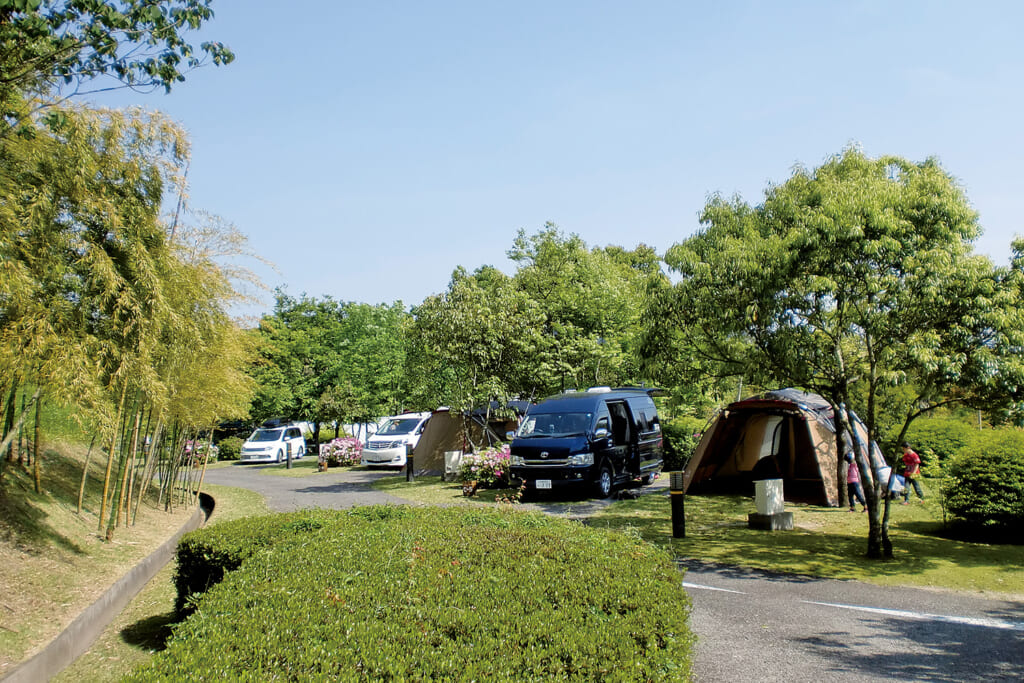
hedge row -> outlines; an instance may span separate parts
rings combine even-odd
[[[1024,525],[1024,431],[1009,428],[980,432],[969,446],[952,458],[946,469],[947,475],[943,483],[943,490],[948,508],[954,516],[975,527],[998,527],[1016,531],[1016,540],[1024,537],[1021,530]]]
[[[193,532],[183,540],[179,557],[183,600],[194,592],[199,576],[209,589],[193,601],[195,612],[176,629],[167,649],[128,680],[477,680],[500,681],[597,680],[609,681],[686,680],[689,676],[693,639],[688,628],[689,601],[669,554],[632,537],[538,514],[515,511],[374,506],[342,511],[311,511],[239,521]]]

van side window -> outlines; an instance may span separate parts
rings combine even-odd
[[[655,410],[646,408],[639,412],[638,425],[642,437],[649,438],[660,433],[661,431],[659,418]]]

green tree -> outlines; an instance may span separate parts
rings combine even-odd
[[[399,301],[389,306],[338,302],[329,297],[318,299],[306,296],[294,298],[279,290],[274,313],[261,319],[258,336],[260,353],[251,370],[258,386],[252,412],[259,418],[281,415],[312,420],[317,441],[320,422],[341,419],[364,420],[394,411],[404,404],[405,328],[408,316]]]
[[[25,121],[31,111],[61,98],[87,92],[90,85],[95,84],[94,90],[124,87],[139,89],[162,88],[166,91],[185,78],[185,73],[205,63],[228,64],[235,57],[228,48],[218,42],[202,42],[197,49],[184,38],[188,31],[197,30],[213,17],[212,0],[0,0],[0,105],[1,137],[13,126]]]
[[[412,311],[415,319],[411,333],[415,366],[412,384],[421,392],[417,399],[430,402],[430,406],[447,405],[456,410],[465,410],[489,404],[492,400],[503,402],[532,391],[531,369],[543,316],[538,305],[515,286],[512,279],[492,267],[484,267],[471,274],[460,268],[455,271],[446,293],[429,297]]]
[[[873,441],[877,432],[877,397],[881,387],[912,382],[919,389],[904,412],[906,427],[924,409],[950,400],[995,399],[1008,384],[1002,371],[1019,378],[1018,363],[1007,355],[1017,334],[1007,324],[1014,320],[1017,296],[1010,285],[1012,273],[973,253],[971,244],[979,232],[976,216],[956,182],[932,159],[918,165],[896,157],[868,158],[852,147],[814,170],[798,169],[786,183],[768,189],[763,203],[753,208],[739,199],[712,198],[703,212],[701,232],[669,250],[665,260],[681,281],[660,292],[649,319],[665,321],[670,331],[657,333],[661,358],[673,358],[678,372],[742,376],[755,383],[799,386],[821,394],[833,402],[840,425],[848,429],[855,400]],[[891,544],[879,510],[880,488],[869,488],[869,557],[891,555]],[[858,464],[864,474],[869,467],[860,450]]]
[[[542,231],[528,237],[521,229],[507,255],[519,266],[514,276],[515,285],[529,297],[544,314],[539,345],[532,363],[533,389],[542,395],[570,388],[604,384],[615,385],[638,383],[643,380],[638,357],[639,325],[645,292],[650,283],[664,280],[655,251],[642,244],[632,252],[616,246],[589,249],[578,235],[565,236],[549,222]]]

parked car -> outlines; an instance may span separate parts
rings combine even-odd
[[[292,458],[300,459],[305,455],[307,448],[304,436],[300,427],[294,424],[271,427],[261,427],[255,430],[244,443],[241,448],[240,461],[245,462],[281,462],[286,460],[290,448]]]
[[[361,459],[362,465],[402,467],[407,463],[407,451],[415,447],[432,413],[428,412],[411,412],[386,418],[376,433],[368,437]]]
[[[651,396],[655,389],[594,387],[584,392],[573,392],[549,397],[529,409],[511,443],[511,476],[525,482],[527,491],[549,490],[557,488],[591,488],[595,496],[607,498],[615,487],[639,479],[643,485],[653,483],[663,466],[663,439],[657,410]]]

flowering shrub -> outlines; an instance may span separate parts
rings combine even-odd
[[[318,458],[320,462],[324,462],[329,466],[348,466],[359,465],[361,461],[362,444],[356,437],[341,437],[321,445]]]
[[[477,481],[479,486],[487,488],[508,487],[510,479],[510,447],[507,443],[497,447],[490,447],[471,454],[462,455],[460,475],[463,482]]]
[[[188,463],[195,467],[201,467],[204,463],[217,461],[218,451],[218,446],[212,446],[208,451],[206,442],[198,440],[188,440],[184,446],[184,455]]]

